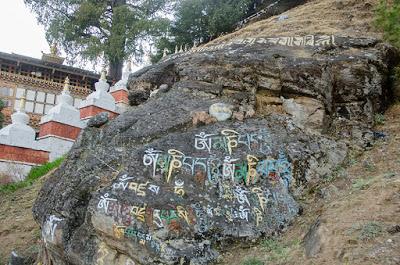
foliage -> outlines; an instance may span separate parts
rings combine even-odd
[[[369,241],[383,234],[384,230],[382,226],[383,225],[377,222],[371,221],[365,224],[353,224],[346,232],[347,235],[356,234],[358,240],[367,241]]]
[[[3,127],[4,117],[3,113],[1,112],[4,107],[5,107],[5,103],[0,99],[0,129]]]
[[[243,265],[265,265],[263,264],[265,263],[260,260],[256,258],[249,258],[245,260],[242,264]]]
[[[2,185],[0,187],[0,194],[3,193],[11,193],[17,190],[31,186],[36,180],[45,175],[52,170],[60,166],[64,159],[64,157],[63,157],[51,162],[47,163],[43,165],[35,167],[33,167],[24,181],[13,183]]]
[[[377,237],[383,233],[383,229],[381,225],[381,224],[374,222],[370,222],[368,223],[362,227],[360,232],[359,239],[364,241],[368,241],[373,239]]]
[[[390,42],[394,45],[400,48],[400,0],[390,0],[392,1],[385,0],[381,0],[376,10],[376,18],[375,22],[376,26],[384,32],[384,38]]]
[[[268,252],[268,260],[272,262],[285,263],[287,262],[289,258],[289,254],[292,249],[297,247],[301,244],[299,240],[295,240],[287,244],[284,244],[274,239],[267,239],[263,241],[262,240],[261,246]]]
[[[358,179],[353,182],[352,187],[355,190],[364,190],[368,189],[373,182],[373,178],[369,178],[367,179]]]
[[[374,117],[375,125],[384,125],[385,123],[385,116],[383,114],[379,113],[376,113]]]
[[[71,61],[82,60],[96,62],[102,53],[110,66],[110,76],[117,80],[121,79],[123,61],[132,55],[138,58],[143,54],[143,41],[153,35],[165,30],[165,25],[168,25],[168,20],[162,17],[162,12],[167,6],[167,0],[116,0],[112,1],[104,0],[32,0],[24,0],[25,4],[33,10],[37,15],[38,22],[44,25],[46,29],[46,38],[50,43],[59,42]]]
[[[234,30],[235,24],[245,17],[248,12],[251,5],[254,1],[250,0],[221,0],[217,1],[213,0],[177,0],[176,9],[174,19],[171,23],[168,31],[164,35],[160,37],[156,45],[158,51],[157,55],[152,58],[153,63],[157,61],[161,58],[164,49],[168,49],[172,53],[175,49],[175,47],[179,47],[187,45],[191,46],[195,43],[200,43],[208,41],[215,38],[224,33],[230,32]]]

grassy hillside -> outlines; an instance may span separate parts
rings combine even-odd
[[[279,22],[277,16],[251,24],[241,30],[228,34],[213,41],[207,45],[226,42],[232,39],[249,37],[268,36],[300,36],[312,34],[331,34],[343,36],[364,37],[372,37],[381,38],[382,34],[376,30],[372,23],[374,18],[374,11],[378,4],[379,0],[310,0],[308,3],[294,8],[281,15],[287,15],[288,19]]]
[[[32,206],[43,183],[48,176],[59,166],[63,159],[59,159],[51,163],[48,163],[39,167],[33,168],[25,181],[13,184],[9,184],[0,186],[0,265],[7,263],[10,254],[14,249],[21,255],[32,256],[36,253],[40,244],[41,233],[40,228],[33,219],[32,212]]]

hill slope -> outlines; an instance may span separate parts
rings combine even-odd
[[[364,1],[356,0],[310,0],[309,2],[285,12],[281,15],[287,16],[287,19],[278,22],[278,15],[252,24],[233,33],[228,34],[213,41],[207,44],[209,45],[226,42],[233,39],[249,37],[270,36],[299,36],[313,34],[330,34],[342,36],[357,37],[370,37],[381,38],[382,35],[373,27],[374,9],[379,1],[377,0],[368,0]]]

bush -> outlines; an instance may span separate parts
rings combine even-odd
[[[290,259],[290,252],[295,249],[300,245],[300,241],[298,240],[294,240],[285,244],[275,239],[270,238],[272,239],[265,239],[265,240],[261,242],[261,246],[268,252],[267,257],[268,255],[268,261],[271,262],[282,264],[287,264]]]
[[[379,236],[383,233],[383,228],[381,224],[379,223],[374,222],[370,222],[368,223],[362,227],[359,237],[360,240],[365,241],[369,241]]]
[[[2,185],[0,187],[0,194],[3,193],[11,193],[17,190],[27,187],[31,186],[36,180],[45,175],[52,170],[60,166],[60,165],[64,159],[64,157],[63,157],[51,162],[49,162],[43,165],[35,167],[33,167],[24,181]]]
[[[375,22],[376,26],[384,32],[384,38],[391,43],[396,46],[400,48],[400,0],[390,0],[392,1],[385,0],[381,0],[376,10],[376,18]]]

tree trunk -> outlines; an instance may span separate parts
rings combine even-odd
[[[121,80],[122,76],[123,64],[123,60],[118,61],[110,62],[109,69],[109,76],[112,79],[113,83],[118,81]]]
[[[112,5],[113,15],[111,28],[110,33],[109,42],[112,47],[111,51],[108,55],[109,63],[109,75],[114,83],[118,81],[122,78],[122,73],[125,54],[126,27],[125,23],[125,19],[121,13],[116,11],[117,8],[126,4],[126,0],[113,0]]]

